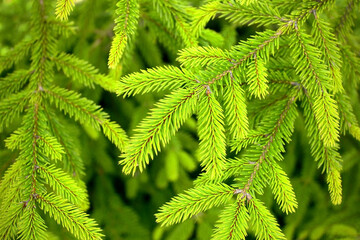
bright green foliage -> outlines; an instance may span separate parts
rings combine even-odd
[[[72,233],[79,239],[101,239],[102,235],[95,221],[91,219],[83,212],[64,199],[60,197],[54,195],[50,193],[46,195],[38,195],[36,200],[39,204],[41,209],[55,219],[58,223],[63,225],[66,229]]]
[[[77,58],[76,56],[64,53],[60,53],[59,55],[51,58],[51,59],[55,64],[59,70],[61,69],[65,75],[73,80],[73,81],[78,82],[84,86],[93,88],[95,83],[108,91],[114,91],[114,84],[109,77],[98,73],[98,70],[91,65],[87,62],[83,60]]]
[[[210,174],[211,178],[215,178],[217,176],[222,175],[222,171],[224,167],[226,150],[226,146],[225,141],[223,115],[221,107],[219,103],[210,92],[208,88],[206,95],[203,95],[199,101],[199,110],[198,108],[199,124],[198,129],[200,142],[199,144],[200,156],[200,160],[205,171]]]
[[[201,187],[196,187],[187,191],[187,192],[175,197],[168,203],[161,208],[159,213],[156,215],[157,221],[162,223],[162,225],[169,225],[183,221],[201,212],[211,208],[215,206],[219,206],[224,204],[231,200],[233,195],[234,190],[226,184],[208,184]]]
[[[228,83],[229,86],[224,93],[224,98],[225,112],[226,122],[229,127],[229,133],[232,139],[241,139],[247,136],[249,126],[247,113],[245,92],[237,81],[236,83],[230,76]]]
[[[315,43],[323,53],[326,53],[323,55],[324,61],[328,66],[329,71],[330,69],[330,75],[333,80],[334,85],[333,88],[335,93],[338,91],[343,91],[342,82],[342,75],[340,70],[342,65],[342,63],[339,48],[338,48],[335,35],[332,32],[330,26],[328,26],[328,23],[319,18],[319,17],[314,10],[314,20],[313,24],[312,33],[315,39]]]
[[[1,56],[0,59],[0,70],[1,72],[6,69],[10,68],[14,64],[18,63],[24,56],[28,54],[30,50],[33,46],[35,42],[36,41],[33,40],[29,41],[23,41],[17,44],[13,49],[8,52],[6,56]]]
[[[155,9],[162,19],[161,21],[165,23],[170,29],[176,29],[176,33],[183,43],[184,46],[189,47],[196,45],[197,43],[196,39],[192,30],[189,23],[188,23],[191,17],[187,11],[188,6],[183,3],[185,2],[178,0],[174,0],[170,1],[166,0],[152,0]]]
[[[124,165],[123,171],[128,174],[130,173],[135,174],[137,167],[141,172],[149,162],[160,150],[161,146],[167,144],[172,136],[176,133],[185,120],[189,118],[195,109],[195,104],[197,96],[197,89],[190,90],[180,89],[175,91],[157,104],[157,108],[153,110],[151,114],[140,123],[137,133],[130,139],[131,144],[127,147],[124,156],[123,154],[124,159],[120,162]]]
[[[358,89],[360,76],[358,0],[300,0],[296,1],[218,0],[118,0],[110,1],[88,0],[13,0],[0,2],[0,136],[4,149],[0,149],[0,239],[130,239],[178,240],[235,239],[355,239],[359,237],[360,220],[359,199],[359,142],[360,138]],[[113,160],[120,155],[119,165]],[[125,131],[115,121],[120,121]]]
[[[117,93],[125,96],[129,96],[137,94],[142,94],[154,91],[172,90],[180,87],[186,83],[190,84],[196,80],[194,75],[189,71],[170,66],[168,67],[162,67],[151,69],[146,70],[148,71],[142,71],[142,73],[136,73],[126,76],[123,81],[118,82],[117,89]]]
[[[255,230],[255,232],[257,239],[267,239],[265,240],[274,239],[286,239],[284,235],[281,231],[276,220],[262,202],[255,198],[249,200],[249,213],[252,225]]]
[[[110,121],[109,117],[106,113],[102,111],[100,107],[96,105],[91,101],[85,98],[81,98],[79,94],[70,90],[55,87],[53,88],[44,90],[45,94],[45,98],[49,100],[50,103],[52,103],[59,109],[82,124],[89,124],[99,131],[100,125],[105,135],[120,149],[123,149],[127,138],[125,132],[115,123]]]
[[[300,74],[300,78],[302,79],[302,83],[308,92],[308,96],[314,104],[313,108],[316,121],[320,130],[320,135],[325,145],[334,146],[336,141],[338,140],[339,118],[336,106],[336,103],[328,92],[336,90],[335,84],[329,83],[335,79],[331,79],[328,71],[322,62],[320,57],[320,51],[314,47],[307,34],[295,28],[296,37],[294,37],[294,44],[298,44],[298,47],[294,47],[293,55],[295,60],[296,71]],[[326,111],[322,110],[326,108]]]
[[[75,4],[74,0],[57,0],[56,7],[56,16],[62,20],[67,20],[69,15],[73,8]]]
[[[136,32],[138,22],[139,14],[139,4],[137,0],[119,0],[117,4],[118,9],[116,10],[117,17],[115,20],[115,24],[116,24],[114,29],[115,37],[114,37],[110,51],[108,65],[113,68],[119,63],[126,47],[128,43]]]
[[[267,89],[268,88],[267,83],[266,77],[267,77],[265,65],[264,61],[260,59],[259,60],[255,53],[253,59],[253,61],[249,64],[247,74],[247,81],[249,85],[249,89],[252,95],[254,95],[257,97],[262,98],[266,96],[268,92]]]
[[[55,23],[61,25],[50,12],[54,10],[48,1],[35,1],[32,8],[33,16],[33,23],[30,28],[33,32],[33,40],[20,43],[3,58],[8,64],[1,64],[2,70],[10,68],[14,64],[19,62],[27,53],[31,53],[30,70],[20,69],[6,75],[1,79],[0,86],[1,93],[0,114],[0,130],[13,128],[17,120],[22,116],[21,125],[4,141],[9,149],[18,151],[16,159],[4,175],[0,185],[2,197],[0,201],[0,239],[47,239],[47,227],[40,209],[51,217],[79,239],[98,239],[102,237],[101,230],[96,223],[84,212],[89,206],[87,192],[80,177],[83,170],[83,163],[76,152],[70,130],[65,128],[69,124],[59,116],[60,110],[81,123],[99,130],[101,126],[105,136],[113,142],[119,149],[123,149],[127,140],[125,132],[97,105],[76,92],[56,86],[54,82],[54,64],[73,80],[85,86],[93,87],[95,83],[105,87],[109,81],[88,63],[71,55],[63,53],[57,53],[57,39],[59,30]],[[59,18],[66,19],[74,3],[73,1],[58,1],[56,11]],[[112,88],[107,85],[106,89]]]
[[[248,210],[245,205],[245,199],[240,198],[237,202],[227,206],[222,212],[220,216],[219,223],[216,227],[215,234],[214,232],[213,239],[219,239],[217,240],[224,239],[233,240],[244,239],[247,235],[248,222],[250,217]]]
[[[349,104],[338,98],[348,98],[344,89],[342,67],[348,60],[341,57],[341,52],[336,34],[329,23],[318,14],[334,5],[327,1],[310,1],[306,3],[293,4],[290,9],[285,1],[280,1],[261,3],[257,1],[209,1],[193,11],[192,26],[195,37],[202,37],[206,24],[217,16],[223,17],[230,22],[242,25],[247,23],[271,27],[228,49],[210,46],[197,46],[186,44],[187,48],[181,50],[177,59],[181,64],[180,68],[170,66],[154,68],[122,77],[118,83],[117,92],[125,96],[176,89],[160,102],[148,117],[136,127],[137,134],[132,137],[120,163],[124,166],[123,172],[135,174],[137,167],[142,172],[151,159],[179,128],[181,123],[193,113],[195,104],[197,111],[199,146],[198,157],[204,173],[195,181],[195,187],[184,194],[180,194],[162,207],[157,215],[157,221],[165,225],[171,225],[187,219],[214,206],[227,203],[232,195],[238,195],[235,203],[228,204],[222,212],[216,229],[213,235],[213,239],[246,239],[248,225],[254,232],[257,239],[285,239],[285,235],[281,230],[275,218],[258,197],[264,194],[266,187],[269,186],[280,209],[287,214],[295,212],[298,207],[298,203],[291,181],[279,162],[284,159],[285,145],[289,143],[295,128],[295,123],[300,111],[305,119],[311,154],[326,175],[331,200],[333,204],[340,204],[342,199],[341,158],[339,152],[340,128],[358,135],[358,124]],[[159,1],[158,8],[164,10],[160,15],[170,19],[174,11],[168,9],[164,1]],[[239,158],[228,160],[226,151],[229,145]],[[232,181],[233,194],[224,189],[224,181]],[[196,94],[191,104],[184,101],[184,94]],[[308,18],[312,20],[311,31],[306,31]],[[168,121],[173,122],[176,128],[164,124]],[[175,108],[182,110],[173,114]],[[354,60],[348,65],[354,65]],[[344,121],[348,121],[346,128]],[[176,23],[170,21],[169,25]]]

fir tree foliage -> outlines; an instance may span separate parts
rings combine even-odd
[[[227,49],[211,46],[202,46],[201,41],[189,43],[179,31],[186,47],[177,53],[180,67],[170,66],[152,68],[122,77],[117,84],[117,94],[125,96],[171,90],[169,94],[157,104],[151,112],[137,127],[120,161],[124,173],[134,175],[138,169],[142,172],[147,165],[178,130],[185,120],[196,114],[198,123],[199,149],[198,156],[203,171],[196,181],[194,188],[180,194],[161,207],[156,216],[158,222],[166,226],[181,222],[199,213],[221,205],[225,205],[214,231],[212,239],[245,239],[249,228],[258,239],[286,239],[275,218],[260,199],[266,187],[270,188],[280,209],[287,214],[295,212],[298,204],[292,184],[280,162],[284,160],[285,147],[290,141],[295,128],[294,124],[299,115],[304,117],[311,154],[325,175],[332,204],[340,204],[342,200],[342,162],[339,150],[340,133],[350,132],[357,140],[359,127],[350,104],[346,101],[349,97],[344,85],[352,81],[348,74],[352,71],[343,67],[354,65],[353,58],[342,56],[351,54],[339,44],[346,39],[350,31],[334,29],[331,22],[324,16],[324,12],[331,12],[335,5],[334,1],[299,1],[290,5],[285,1],[205,1],[200,7],[191,9],[192,16],[188,25],[195,39],[201,40],[209,21],[217,17],[224,18],[233,24],[263,26],[267,29]],[[156,5],[161,17],[169,19],[176,14],[177,7],[165,8],[170,4],[178,1],[159,1]],[[234,160],[227,157],[227,149],[231,149],[237,156]],[[344,18],[340,25],[352,26],[354,21]],[[179,17],[170,22],[168,26],[175,26]],[[354,1],[348,1],[351,6],[356,5]],[[281,69],[284,64],[290,67]],[[309,31],[308,22],[312,23]]]
[[[100,107],[90,100],[83,97],[78,93],[55,85],[54,80],[55,66],[74,81],[87,87],[93,87],[97,84],[107,89],[112,89],[110,81],[87,62],[69,54],[58,52],[58,44],[59,30],[59,26],[67,26],[55,19],[53,12],[62,20],[66,20],[74,4],[74,1],[58,1],[55,11],[50,1],[33,1],[33,17],[31,27],[33,39],[21,42],[0,59],[7,64],[1,64],[1,70],[7,70],[30,54],[30,68],[11,71],[1,79],[0,130],[7,129],[14,126],[15,120],[21,117],[21,125],[5,140],[7,148],[18,152],[16,159],[3,176],[0,186],[1,190],[0,211],[0,239],[47,239],[48,234],[44,216],[45,212],[58,223],[79,239],[101,239],[103,235],[97,223],[84,212],[89,206],[87,193],[84,183],[81,179],[83,171],[83,163],[77,152],[71,133],[66,127],[69,123],[60,116],[60,111],[82,124],[104,132],[105,136],[121,150],[125,147],[127,138],[125,133],[118,124],[110,120],[109,116]]]
[[[0,24],[2,42],[18,43],[9,48],[1,49],[0,64],[0,129],[7,150],[0,149],[0,158],[7,158],[0,184],[0,239],[48,239],[67,238],[68,233],[77,239],[125,238],[132,239],[245,239],[249,236],[258,239],[306,239],[359,237],[358,231],[344,224],[358,215],[358,196],[348,194],[360,189],[355,177],[357,152],[347,146],[360,139],[356,99],[360,72],[358,32],[353,32],[360,6],[359,0],[300,0],[296,1],[218,0],[120,0],[108,1],[86,0],[3,1],[18,7],[14,13],[0,4],[0,20],[14,19],[14,24]],[[96,86],[128,99],[121,100],[110,97],[114,115],[108,114],[86,94],[86,87],[92,92]],[[98,130],[121,152],[120,165],[124,173],[135,177],[122,178],[112,165],[105,142],[92,141],[98,137]],[[173,193],[177,194],[155,214],[157,227],[144,217]],[[119,116],[132,120],[126,126],[132,136],[128,141],[124,130],[113,119]],[[29,15],[33,18],[22,23],[18,34],[7,34],[8,28]],[[107,65],[111,74],[103,74],[90,63]],[[88,195],[83,178],[85,172],[89,173],[91,195]],[[344,210],[331,215],[337,210],[327,205],[346,203]],[[75,34],[79,39],[63,43],[59,39]],[[78,137],[74,130],[86,131],[92,140],[84,136]],[[120,189],[112,181],[124,180],[125,189]],[[90,205],[89,197],[93,200],[91,209],[93,220],[86,212]],[[195,180],[192,172],[198,168],[202,171]],[[294,162],[294,147],[301,156]],[[80,24],[78,32],[69,18]],[[322,184],[327,185],[329,193],[320,190]],[[83,160],[95,161],[86,168]],[[166,95],[152,106],[152,99],[157,98]],[[81,144],[89,148],[80,155]],[[281,211],[284,221],[276,221]],[[57,224],[64,229],[55,233]],[[323,183],[316,172],[323,175]],[[150,104],[153,108],[145,115]],[[150,68],[138,71],[141,66]],[[143,115],[143,120],[134,126]]]
[[[108,66],[114,68],[118,64],[121,59],[125,49],[128,43],[136,32],[138,22],[139,14],[139,4],[137,0],[120,0],[117,4],[117,9],[116,13],[117,17],[115,20],[115,24],[114,32],[115,34],[110,51]]]

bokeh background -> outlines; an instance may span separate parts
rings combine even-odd
[[[102,228],[107,239],[122,239],[137,240],[148,239],[183,240],[190,239],[205,240],[210,239],[213,227],[218,217],[219,209],[215,209],[199,214],[183,223],[167,228],[162,228],[156,224],[154,215],[160,206],[177,194],[192,187],[192,182],[201,171],[197,157],[198,138],[196,132],[196,119],[194,115],[185,125],[142,174],[138,173],[133,177],[122,174],[121,168],[118,164],[120,152],[98,132],[69,121],[73,129],[73,138],[77,140],[81,148],[81,156],[85,163],[86,171],[84,178],[88,188],[91,206],[88,211]],[[339,206],[333,206],[330,201],[326,181],[311,156],[302,118],[298,117],[296,124],[296,129],[291,142],[286,148],[285,160],[281,164],[291,179],[299,204],[296,213],[287,215],[281,212],[274,202],[271,192],[268,188],[261,198],[275,215],[288,239],[360,239],[360,143],[350,136],[346,135],[341,138],[341,152],[343,159],[343,203]],[[61,39],[60,49],[86,60],[98,68],[102,73],[111,75],[115,82],[120,76],[142,69],[169,64],[176,65],[176,53],[182,46],[181,42],[173,41],[170,36],[161,38],[159,29],[154,28],[156,16],[141,14],[137,36],[129,48],[122,66],[109,72],[107,65],[107,59],[113,33],[116,0],[84,0],[77,2],[75,9],[70,18],[73,23],[74,33],[67,38]],[[113,120],[117,121],[131,137],[135,127],[153,106],[155,102],[167,93],[149,94],[124,99],[99,88],[89,89],[73,83],[60,73],[54,76],[58,83],[81,93],[101,105]],[[0,0],[0,55],[3,55],[18,42],[29,37],[31,14],[31,0]],[[223,19],[214,19],[208,25],[211,41],[199,41],[203,45],[209,45],[228,48],[264,28],[231,25]],[[13,126],[0,133],[0,177],[18,154],[5,149],[3,140],[18,126],[19,122],[15,122]],[[46,219],[54,239],[72,239],[71,235],[51,220]],[[354,30],[354,38],[349,40],[355,53],[360,57],[360,23],[357,19]],[[360,121],[360,104],[357,89],[348,87],[355,113]],[[337,1],[339,12],[327,13],[327,18],[336,18],[346,6],[346,1]],[[146,10],[151,2],[142,1],[142,7]],[[29,59],[20,63],[19,67],[29,65]],[[200,1],[187,1],[195,7]],[[255,239],[251,232],[248,239]],[[358,80],[360,76],[354,75]]]

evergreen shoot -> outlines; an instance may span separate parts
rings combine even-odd
[[[285,239],[357,239],[360,235],[360,212],[358,208],[360,182],[356,180],[360,170],[358,147],[360,139],[358,88],[360,79],[359,0],[276,0],[268,1],[246,0],[85,0],[14,0],[0,2],[0,33],[11,33],[0,37],[0,137],[4,149],[0,149],[0,239],[113,239],[198,240]],[[12,29],[17,22],[21,22],[17,36]],[[5,23],[7,18],[15,20],[13,25]]]

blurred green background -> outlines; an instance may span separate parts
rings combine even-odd
[[[198,140],[196,132],[196,119],[192,117],[142,174],[137,174],[133,177],[123,175],[118,163],[120,152],[100,134],[89,128],[85,128],[72,121],[73,136],[81,146],[81,156],[85,163],[86,171],[84,178],[87,184],[91,204],[89,212],[102,228],[107,239],[127,239],[131,240],[150,239],[182,240],[191,239],[205,240],[210,238],[214,224],[218,218],[219,208],[201,214],[183,223],[167,228],[161,228],[156,224],[154,215],[159,207],[175,195],[191,187],[193,181],[201,171],[196,157]],[[348,135],[341,138],[341,151],[343,159],[343,205],[333,206],[330,201],[326,181],[310,155],[303,119],[299,117],[296,123],[296,129],[291,142],[286,148],[285,160],[281,164],[288,174],[294,187],[299,204],[296,213],[287,215],[281,212],[274,202],[269,188],[261,198],[275,215],[288,239],[360,239],[360,143]],[[107,59],[113,33],[116,0],[85,0],[77,2],[75,9],[70,18],[74,23],[75,33],[67,38],[61,39],[60,49],[90,62],[103,73],[112,75],[115,81],[122,75],[143,69],[167,64],[178,65],[176,61],[176,53],[182,44],[178,42],[167,42],[158,38],[158,33],[153,26],[154,22],[150,15],[141,15],[138,33],[127,52],[122,68],[109,71],[107,67]],[[100,104],[110,116],[122,126],[131,137],[136,126],[146,115],[156,101],[167,93],[149,94],[124,99],[99,88],[88,89],[73,83],[59,73],[55,75],[57,83],[79,92]],[[3,55],[18,42],[29,37],[31,13],[31,1],[23,0],[0,0],[0,55]],[[199,41],[203,45],[210,45],[228,48],[264,28],[244,27],[231,25],[222,19],[214,19],[208,25],[211,42]],[[18,154],[5,149],[3,140],[12,132],[19,123],[14,123],[13,127],[0,132],[0,177]],[[72,239],[71,235],[51,220],[47,219],[50,231],[54,233],[53,239]],[[358,92],[353,88],[351,94],[355,113],[360,120],[360,108]],[[360,56],[359,38],[360,28],[354,29],[355,37],[351,39],[353,50]],[[30,59],[20,63],[17,67],[28,66]],[[195,7],[200,1],[187,1]],[[146,9],[150,3],[143,2],[142,8]],[[328,18],[336,17],[337,13],[332,12]],[[344,1],[339,1],[340,6],[345,5]],[[15,70],[11,69],[0,77]],[[249,239],[255,239],[250,233]],[[360,26],[358,20],[355,26]]]

